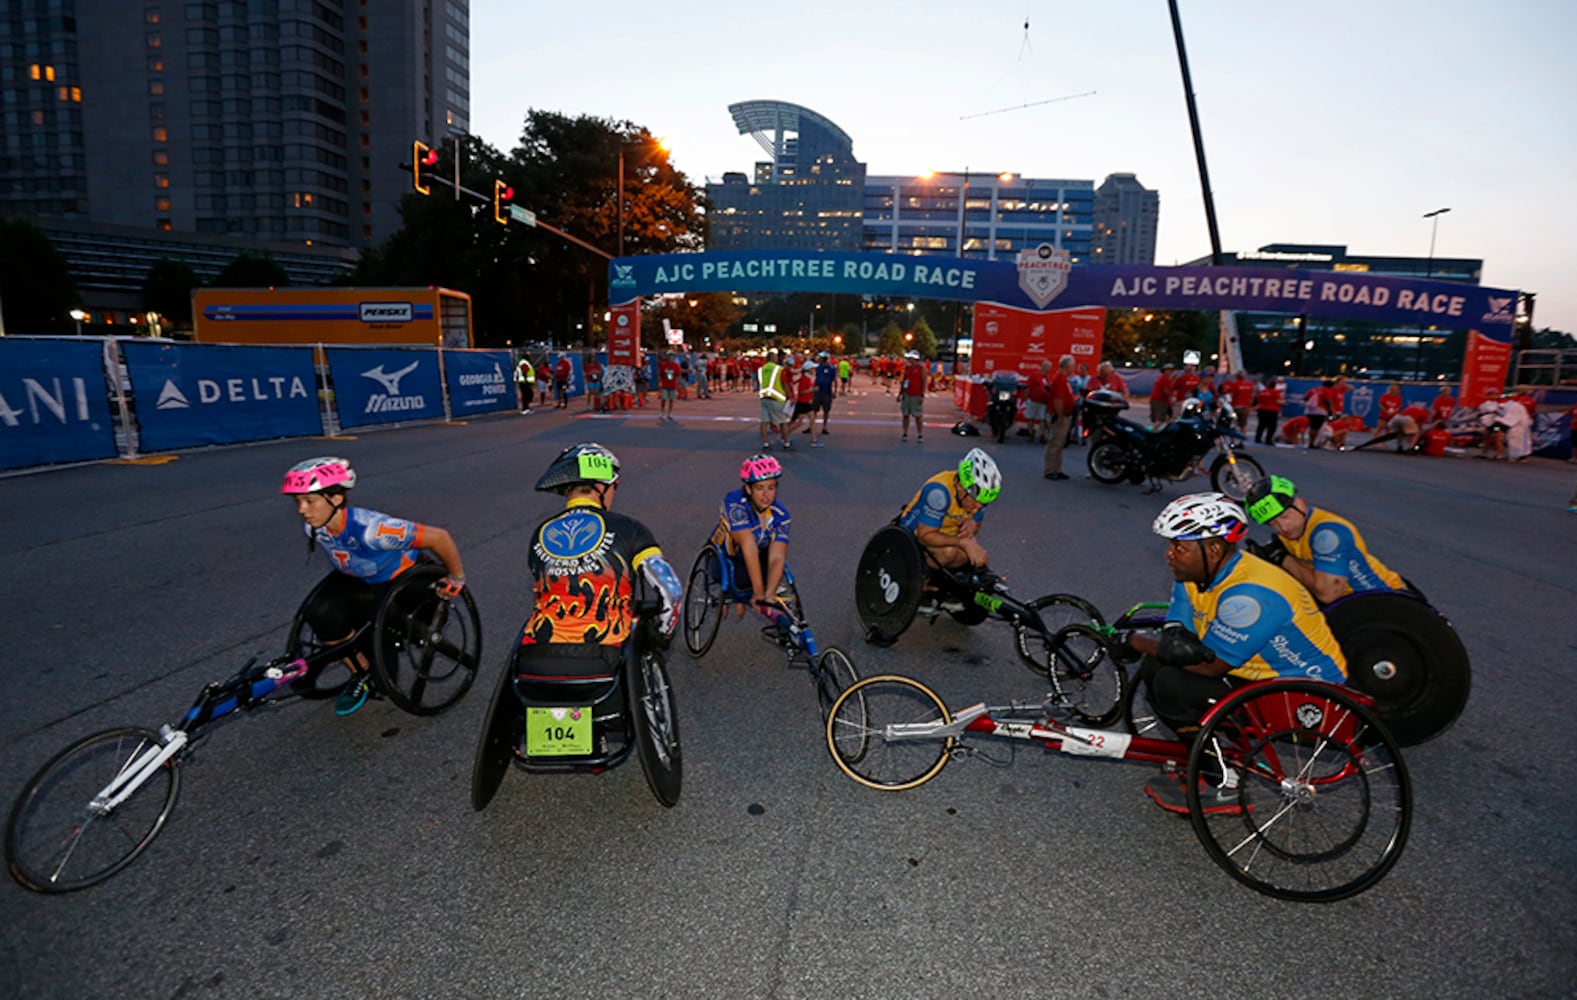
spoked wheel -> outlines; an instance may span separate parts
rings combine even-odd
[[[1464,708],[1471,688],[1471,667],[1466,650],[1449,622],[1424,602],[1400,593],[1362,593],[1346,598],[1326,608],[1325,617],[1347,660],[1349,684],[1374,699],[1374,709],[1401,745],[1412,746],[1436,737],[1449,728]]]
[[[818,704],[824,724],[832,705],[843,691],[860,680],[859,675],[848,655],[836,647],[828,647],[819,655],[813,674],[817,687]]]
[[[161,830],[174,807],[180,783],[180,772],[172,761],[158,767],[131,796],[110,811],[89,804],[117,778],[164,745],[158,734],[148,729],[128,727],[104,731],[84,738],[55,756],[29,781],[13,808],[6,827],[5,854],[9,871],[21,885],[39,892],[62,893],[94,885],[116,874],[144,851]]]
[[[434,587],[446,575],[442,566],[427,564],[414,567],[399,577],[385,594],[375,615],[372,672],[380,690],[398,707],[414,715],[435,715],[460,701],[473,682],[481,659],[481,624],[469,588],[450,601],[438,597]]]
[[[683,614],[685,644],[692,656],[699,659],[707,653],[715,640],[724,610],[720,561],[716,548],[707,543],[694,560],[685,592]]]
[[[1041,676],[1048,676],[1050,638],[1064,627],[1071,624],[1105,625],[1105,621],[1096,607],[1082,598],[1071,594],[1050,594],[1032,600],[1027,606],[1039,614],[1046,631],[1042,633],[1028,627],[1022,622],[1014,622],[1015,641],[1018,654],[1024,665]]]
[[[1096,728],[1105,728],[1115,724],[1122,718],[1128,681],[1126,671],[1112,654],[1111,640],[1091,624],[1071,624],[1058,631],[1047,644],[1047,677],[1053,682],[1056,707],[1067,712],[1076,720]]]
[[[291,684],[291,690],[303,698],[318,699],[333,697],[351,681],[352,673],[344,661],[336,661],[311,670]],[[287,639],[286,654],[293,658],[306,658],[325,648],[330,644],[315,633],[305,616],[305,609],[313,605],[319,594],[336,573],[332,572],[321,580],[302,603],[293,619]]]
[[[488,708],[473,767],[471,798],[474,811],[483,811],[495,796],[510,766],[514,754],[517,729],[521,708],[513,688],[515,666],[512,657],[503,671]]]
[[[1193,829],[1211,857],[1237,880],[1266,895],[1296,901],[1330,902],[1354,895],[1377,883],[1398,860],[1408,835],[1411,805],[1410,783],[1399,746],[1357,696],[1339,687],[1308,681],[1275,681],[1235,691],[1208,716],[1197,737],[1186,768]]]
[[[1168,725],[1159,718],[1149,701],[1144,683],[1137,674],[1127,682],[1123,712],[1123,722],[1126,730],[1132,735],[1153,739],[1169,740],[1176,737]]]
[[[827,723],[827,745],[836,764],[850,778],[870,788],[893,791],[916,787],[934,777],[945,766],[956,739],[934,735],[936,729],[953,721],[943,702],[931,689],[913,679],[892,675],[882,675],[862,680],[845,690],[833,705]]]
[[[653,794],[664,807],[672,807],[679,800],[682,783],[682,763],[678,721],[673,692],[661,655],[652,649],[637,654],[626,680],[638,754],[648,784]]]
[[[1212,487],[1215,491],[1223,493],[1236,502],[1242,503],[1255,482],[1265,477],[1263,469],[1255,459],[1235,452],[1230,453],[1223,451],[1213,462],[1210,470]]]
[[[1128,477],[1132,459],[1130,452],[1122,445],[1114,441],[1104,441],[1091,449],[1087,457],[1087,465],[1092,477],[1104,484],[1112,485],[1120,483]]]

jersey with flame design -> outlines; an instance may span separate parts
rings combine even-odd
[[[633,616],[633,580],[645,561],[662,556],[653,534],[637,520],[602,508],[588,498],[571,499],[566,509],[541,524],[535,533],[528,560],[535,582],[535,607],[523,633],[522,644],[571,643],[620,645],[630,636]]]

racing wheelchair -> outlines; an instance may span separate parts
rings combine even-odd
[[[895,523],[879,529],[868,542],[856,567],[855,606],[869,643],[888,647],[920,616],[933,620],[944,611],[961,624],[972,626],[992,618],[1009,623],[1014,629],[1016,649],[1022,664],[1051,683],[1057,705],[1088,725],[1108,725],[1119,721],[1126,698],[1127,677],[1124,669],[1089,637],[1062,634],[1067,625],[1104,625],[1104,618],[1090,602],[1071,594],[1048,594],[1026,602],[1012,597],[1003,579],[985,567],[954,570],[935,564],[912,533]]]
[[[473,809],[482,811],[490,804],[511,765],[537,772],[599,772],[623,764],[633,749],[639,758],[649,789],[665,808],[677,804],[682,787],[682,759],[675,701],[655,621],[662,603],[654,598],[635,602],[636,624],[632,636],[619,647],[598,648],[522,646],[523,626],[488,708],[474,763],[471,794]]]

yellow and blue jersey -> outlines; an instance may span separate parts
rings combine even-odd
[[[1166,620],[1188,625],[1219,658],[1232,666],[1230,675],[1247,680],[1294,677],[1344,684],[1346,676],[1345,658],[1314,598],[1294,578],[1255,556],[1235,551],[1221,568],[1208,590],[1191,583],[1176,583]]]
[[[786,544],[790,541],[791,516],[786,507],[776,501],[764,512],[757,512],[742,488],[727,493],[722,503],[719,522],[710,540],[721,547],[730,555],[735,555],[738,549],[733,532],[741,530],[751,531],[758,548],[767,548],[776,540]]]
[[[1315,571],[1343,578],[1352,592],[1407,590],[1407,585],[1401,577],[1368,552],[1361,535],[1350,521],[1320,508],[1309,507],[1304,533],[1296,540],[1282,540],[1290,555],[1312,564]]]
[[[923,526],[937,528],[944,536],[957,537],[964,523],[969,520],[983,521],[985,509],[984,505],[972,515],[964,511],[958,500],[958,474],[954,469],[937,474],[926,481],[900,514],[899,525],[913,533]]]

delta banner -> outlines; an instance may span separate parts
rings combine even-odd
[[[341,428],[444,417],[437,349],[374,349],[325,347]]]
[[[877,253],[774,250],[651,255],[615,258],[609,264],[609,299],[615,303],[645,296],[694,292],[821,292],[981,302],[1034,311],[1086,307],[1253,311],[1481,330],[1496,340],[1510,338],[1519,293],[1452,282],[1373,275],[1363,272],[1332,272],[1250,267],[1071,266],[1067,251],[1044,245],[1019,252],[1013,260],[987,260]]]
[[[135,399],[141,450],[153,451],[323,433],[311,349],[295,347],[231,346],[147,341],[123,341],[121,346]]]
[[[1071,355],[1077,363],[1086,363],[1093,370],[1100,360],[1106,311],[1100,308],[1037,312],[983,304],[974,309],[973,342],[970,370],[974,375],[989,375],[998,370],[1010,369],[1026,377],[1038,369],[1042,361],[1050,361],[1054,369],[1062,356]]]
[[[114,430],[104,375],[103,342],[96,339],[89,341],[9,337],[0,339],[0,468],[10,469],[43,464],[111,458],[117,454]]]
[[[607,365],[637,367],[640,361],[641,300],[637,298],[630,301],[610,306],[610,320],[607,349]]]
[[[1505,385],[1509,370],[1512,348],[1509,336],[1505,339],[1493,338],[1473,328],[1468,334],[1462,373],[1462,387],[1458,403],[1464,406],[1475,407],[1487,398],[1498,395]]]
[[[518,398],[512,374],[512,359],[508,351],[465,351],[445,350],[443,354],[445,379],[449,395],[451,417],[458,417],[469,414],[516,409]]]

